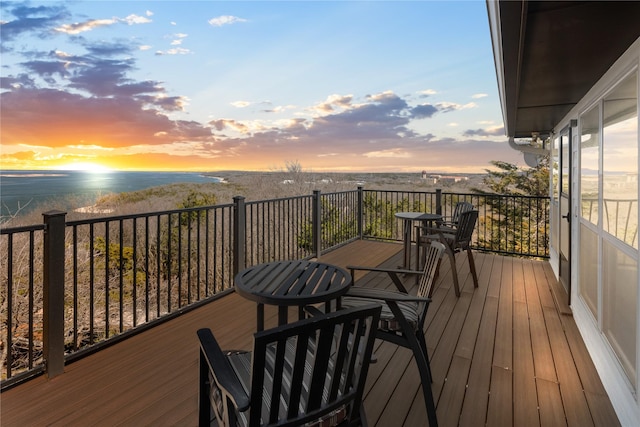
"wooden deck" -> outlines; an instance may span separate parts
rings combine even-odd
[[[551,289],[558,285],[547,262],[476,253],[480,287],[474,290],[465,258],[460,255],[462,294],[458,299],[453,292],[449,264],[445,256],[429,313],[426,336],[430,351],[434,392],[440,426],[615,426],[619,423],[573,320],[566,307],[559,307]],[[255,305],[233,293],[209,304],[69,365],[62,376],[49,380],[42,376],[0,394],[0,425],[5,426],[89,426],[195,426],[197,422],[197,381],[198,345],[195,330],[209,326],[224,348],[250,348],[255,322]],[[376,342],[377,362],[370,367],[364,406],[371,426],[426,426],[426,416],[417,370],[410,351],[387,343]],[[326,255],[323,259],[341,265],[351,264],[396,266],[401,264],[401,245],[366,241],[358,241]],[[366,275],[358,279],[358,285],[387,286],[384,276]],[[266,326],[275,325],[277,311],[266,308]]]

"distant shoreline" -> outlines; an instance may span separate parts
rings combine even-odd
[[[0,219],[31,212],[46,204],[49,205],[55,202],[60,202],[60,209],[77,210],[93,213],[94,209],[92,206],[99,197],[109,194],[131,192],[153,187],[176,183],[227,183],[227,177],[199,172],[135,172],[117,171],[109,172],[21,170],[1,170],[0,175]]]
[[[99,198],[113,194],[129,193],[174,184],[234,184],[227,187],[223,200],[231,199],[230,192],[241,194],[243,186],[258,191],[259,195],[252,193],[253,198],[262,196],[274,189],[261,188],[261,184],[271,181],[289,186],[297,180],[304,180],[303,184],[310,188],[316,184],[321,187],[331,184],[349,184],[353,186],[374,187],[378,189],[418,188],[423,189],[443,188],[446,192],[456,188],[463,190],[481,185],[484,174],[450,173],[451,174],[403,172],[396,173],[384,172],[323,172],[303,171],[299,172],[277,171],[260,172],[254,171],[180,172],[100,172],[92,173],[84,171],[17,171],[5,170],[0,172],[0,222],[15,216],[22,216],[38,210],[53,209],[92,214],[107,214],[114,213],[106,206],[98,208],[96,204]],[[274,196],[288,194],[289,190],[280,189]],[[455,177],[464,177],[461,181]]]

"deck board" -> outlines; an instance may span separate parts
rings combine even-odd
[[[558,286],[548,262],[475,253],[480,288],[474,290],[466,256],[460,253],[457,258],[462,294],[459,299],[453,292],[451,269],[446,257],[442,263],[427,318],[426,335],[434,380],[432,384],[440,426],[505,426],[510,425],[559,426],[620,425],[571,315],[552,289]],[[50,380],[42,376],[2,392],[0,423],[4,426],[115,426],[195,426],[197,422],[197,371],[198,345],[195,331],[203,326],[211,328],[224,349],[250,349],[256,323],[255,304],[232,293],[208,304],[68,365],[63,375]],[[417,368],[409,350],[378,340],[374,349],[378,361],[371,365],[365,389],[365,409],[370,426],[426,425],[426,412]],[[322,256],[322,260],[344,266],[351,264],[396,267],[402,263],[402,245],[370,241],[357,241]],[[361,272],[357,274],[358,285],[392,287],[385,275],[369,275]],[[266,307],[266,326],[275,325],[277,310]],[[411,278],[405,284],[412,289],[416,285]]]

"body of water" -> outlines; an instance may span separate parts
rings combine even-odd
[[[13,215],[18,212],[25,213],[35,209],[44,202],[49,202],[53,200],[73,200],[85,205],[92,205],[98,197],[108,194],[135,191],[151,187],[175,183],[191,183],[222,182],[220,178],[204,175],[200,173],[170,172],[125,172],[121,171],[99,172],[75,171],[6,171],[0,171],[0,209],[1,216]],[[60,209],[68,209],[70,206],[60,206]]]

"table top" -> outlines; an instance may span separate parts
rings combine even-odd
[[[409,220],[416,220],[416,221],[420,220],[424,221],[433,220],[437,220],[442,219],[442,215],[430,213],[416,212],[398,212],[394,214],[398,218]]]
[[[303,305],[324,302],[340,297],[346,293],[352,281],[350,274],[343,268],[326,263],[311,261],[281,261],[262,264],[246,268],[237,274],[234,281],[236,291],[242,296],[259,303],[275,305]]]

